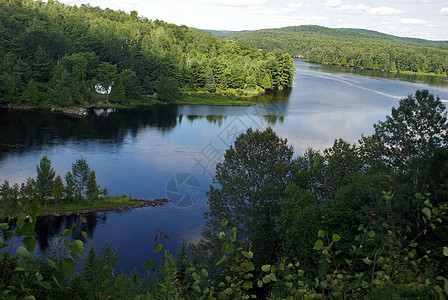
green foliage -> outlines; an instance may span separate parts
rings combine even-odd
[[[277,136],[270,127],[269,128],[263,131],[249,129],[236,138],[234,144],[226,151],[223,162],[217,164],[216,174],[213,182],[219,186],[211,186],[208,192],[210,211],[205,214],[207,221],[204,235],[209,241],[209,248],[213,244],[223,219],[229,219],[230,223],[238,229],[242,237],[252,246],[259,251],[259,256],[269,260],[275,257],[275,246],[278,236],[273,226],[279,211],[279,202],[283,197],[283,192],[290,176],[293,151],[292,147],[287,145],[287,140]]]
[[[332,29],[319,26],[307,25],[272,29],[267,29],[254,31],[234,32],[225,35],[225,38],[256,48],[272,51],[278,49],[295,57],[301,57],[311,62],[336,65],[341,66],[390,72],[411,72],[428,73],[436,75],[448,75],[448,64],[445,58],[448,54],[448,43],[443,41],[431,41],[416,39],[402,38],[370,31],[349,29]]]
[[[52,195],[53,188],[54,186],[55,172],[52,166],[51,167],[51,162],[46,155],[40,160],[40,163],[36,167],[37,172],[36,187],[39,198],[44,201],[45,207],[46,209],[47,202]]]
[[[97,200],[100,194],[104,194],[107,192],[105,190],[101,190],[99,185],[97,184],[94,170],[91,170],[85,158],[80,158],[76,160],[76,162],[72,164],[72,172],[68,172],[65,177],[67,184],[67,191],[68,197],[73,199],[78,202],[85,201],[92,201]]]
[[[170,87],[170,83],[185,91],[199,91],[236,89],[260,91],[260,75],[270,72],[276,88],[290,87],[292,83],[293,66],[291,57],[248,48],[230,41],[214,38],[204,33],[190,30],[184,26],[178,26],[157,20],[153,21],[128,13],[86,5],[70,6],[54,1],[40,2],[5,0],[0,8],[2,41],[0,67],[0,103],[17,106],[23,103],[31,107],[54,107],[87,106],[89,101],[97,100],[96,89],[106,94],[106,103],[117,75],[121,74],[126,99],[150,104],[152,99],[146,96],[157,92],[161,101],[167,102],[177,98],[179,89]],[[211,80],[205,82],[209,70],[214,75],[216,88]],[[42,96],[36,92],[30,79],[38,83]],[[117,100],[122,100],[121,86]],[[29,88],[24,92],[29,81]]]
[[[122,77],[120,74],[115,81],[111,90],[110,96],[110,100],[117,103],[125,103],[126,101],[126,96],[125,89],[123,83]]]
[[[0,273],[1,279],[0,283],[1,299],[34,299],[40,295],[48,294],[50,289],[60,290],[62,291],[64,287],[62,285],[66,278],[70,277],[74,274],[75,268],[75,262],[83,252],[84,248],[84,243],[80,240],[72,240],[70,237],[75,227],[65,230],[56,240],[56,247],[53,253],[47,256],[46,261],[36,259],[33,254],[35,250],[36,242],[34,238],[36,234],[34,230],[36,224],[37,216],[40,210],[40,203],[34,202],[31,209],[28,214],[22,213],[17,214],[16,226],[12,226],[12,219],[10,216],[6,223],[1,223],[0,228],[2,232],[2,236],[8,237],[9,244],[4,242],[0,237],[0,248],[2,249],[0,263]],[[13,245],[17,240],[22,240],[22,245],[18,246],[15,251]],[[66,256],[60,254],[68,251],[70,254]]]
[[[172,77],[161,77],[158,85],[157,92],[157,98],[159,101],[168,102],[173,102],[179,99],[181,95],[181,91],[179,87],[178,83],[176,79]]]

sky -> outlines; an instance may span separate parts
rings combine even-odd
[[[129,12],[134,10],[138,12],[139,16],[154,20],[158,19],[170,23],[203,29],[240,31],[273,28],[302,25],[319,25],[332,28],[358,28],[367,29],[404,37],[422,38],[432,40],[448,40],[448,0],[363,0],[359,1],[345,0],[325,0],[305,1],[283,0],[87,0],[62,0],[58,2],[70,5],[78,5],[85,4]]]

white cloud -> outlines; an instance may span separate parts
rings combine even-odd
[[[448,15],[448,7],[443,7],[442,9],[441,7],[440,14],[443,15]]]
[[[412,18],[402,18],[400,21],[400,23],[404,24],[415,25],[423,25],[427,23],[428,22],[422,19]]]
[[[370,13],[373,15],[390,15],[402,13],[402,11],[391,7],[384,6],[381,6],[370,9]]]
[[[327,9],[334,10],[341,13],[361,15],[380,15],[384,16],[389,15],[394,15],[403,13],[403,11],[396,9],[392,7],[386,6],[371,7],[364,4],[353,5],[349,4],[344,6],[340,0],[328,0],[324,5]]]
[[[341,1],[339,0],[328,0],[324,5],[324,6],[329,7],[336,7],[341,5]]]
[[[309,7],[309,5],[302,2],[298,3],[288,3],[284,6],[279,7],[279,11],[281,12],[281,15],[286,15],[286,16],[290,15],[303,14],[305,9]]]
[[[228,6],[243,7],[247,6],[260,5],[266,3],[267,0],[241,0],[243,1],[235,0],[208,0],[208,3],[219,6]]]

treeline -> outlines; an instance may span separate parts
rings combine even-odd
[[[16,183],[11,185],[6,179],[0,187],[0,215],[7,216],[28,211],[32,206],[34,202],[38,202],[44,205],[45,210],[48,204],[55,208],[62,204],[72,203],[76,203],[85,205],[93,202],[99,200],[101,195],[107,195],[107,189],[102,189],[98,182],[97,184],[95,171],[90,168],[85,158],[79,158],[72,165],[72,170],[65,175],[65,183],[61,176],[57,175],[47,156],[44,156],[36,167],[37,174],[36,178],[28,178],[25,182],[20,184]]]
[[[124,104],[132,102],[150,102],[155,100],[150,95],[156,94],[159,101],[170,102],[178,99],[183,91],[229,91],[240,96],[250,91],[254,93],[267,89],[279,89],[292,86],[293,70],[291,57],[278,51],[271,53],[252,49],[230,41],[225,41],[200,32],[191,31],[187,27],[170,24],[158,20],[152,21],[138,15],[136,11],[129,13],[85,5],[78,6],[67,6],[56,1],[2,0],[0,8],[0,84],[0,103],[13,106],[42,107],[55,107],[84,106],[98,97],[97,91],[106,94],[104,100]]]
[[[375,132],[370,136],[362,136],[357,146],[340,139],[322,152],[311,149],[295,158],[293,148],[270,128],[263,131],[250,129],[238,136],[217,167],[213,185],[208,192],[209,211],[202,241],[196,245],[183,245],[176,257],[163,247],[163,240],[168,238],[160,229],[156,233],[155,253],[160,253],[160,263],[150,260],[142,265],[149,272],[143,277],[137,273],[121,275],[112,272],[118,257],[106,246],[101,254],[90,252],[82,270],[75,274],[74,262],[83,248],[83,242],[69,240],[70,230],[64,231],[58,241],[66,239],[65,246],[69,248],[71,257],[61,256],[36,263],[28,252],[33,249],[31,240],[16,253],[7,250],[0,261],[1,290],[12,299],[34,296],[48,298],[95,299],[109,297],[120,299],[338,299],[445,299],[448,294],[448,233],[448,204],[446,198],[448,191],[448,123],[444,105],[425,89],[403,99],[385,120],[374,124]],[[34,218],[20,222],[21,228],[28,226],[28,230],[12,230],[7,222],[0,225],[11,236],[31,236]]]
[[[390,72],[409,72],[428,73],[446,76],[448,72],[448,43],[397,37],[366,30],[342,29],[334,29],[318,26],[296,26],[277,29],[238,32],[225,35],[226,39],[237,41],[242,44],[261,49],[272,50],[279,49],[295,57],[303,57],[311,62],[337,65],[341,66]]]

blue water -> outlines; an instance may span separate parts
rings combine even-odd
[[[100,213],[89,217],[89,243],[93,242],[98,249],[106,242],[119,253],[120,261],[117,270],[131,271],[153,256],[154,239],[158,228],[173,239],[164,243],[167,248],[176,251],[182,239],[191,242],[199,241],[204,221],[202,215],[207,209],[206,192],[211,184],[216,163],[222,160],[224,152],[233,142],[236,136],[250,127],[263,129],[270,126],[294,147],[297,156],[310,147],[321,150],[332,145],[334,139],[342,138],[353,144],[362,136],[373,133],[373,124],[388,115],[392,106],[397,106],[399,99],[413,93],[418,89],[426,89],[443,100],[448,100],[448,84],[433,85],[416,80],[391,79],[372,76],[367,73],[330,68],[296,60],[295,65],[296,70],[293,90],[267,95],[264,104],[248,107],[168,106],[125,112],[111,112],[107,115],[102,111],[92,112],[87,119],[75,119],[64,116],[40,112],[2,112],[0,116],[0,183],[7,179],[12,183],[22,183],[28,178],[37,176],[35,167],[44,154],[49,157],[57,173],[63,176],[69,171],[73,162],[82,155],[96,172],[98,183],[108,188],[110,195],[131,195],[136,198],[150,199],[168,197],[174,202],[163,207],[149,207],[123,212]],[[42,230],[43,240],[48,240],[71,223],[66,220],[47,225],[55,230]],[[41,248],[47,247],[44,241]]]

